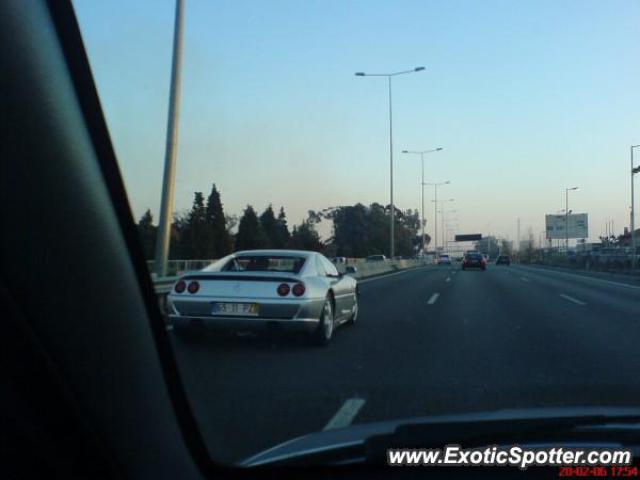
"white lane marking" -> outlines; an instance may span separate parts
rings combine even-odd
[[[428,305],[432,305],[436,303],[440,294],[438,293],[434,293],[429,299],[427,303]]]
[[[572,297],[565,294],[560,294],[560,297],[564,298],[566,300],[582,306],[586,305],[586,303]]]
[[[322,430],[328,430],[346,427],[346,426],[350,425],[353,420],[365,403],[365,400],[360,398],[352,398],[347,400],[325,426]]]
[[[521,277],[521,280],[525,282],[529,282],[529,279],[525,277]]]
[[[173,325],[166,325],[165,329],[167,330],[165,331],[171,331],[175,328],[174,327]]]
[[[450,282],[451,280],[450,276],[449,278],[448,276],[445,281],[446,282]]]

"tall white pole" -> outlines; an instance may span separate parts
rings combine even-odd
[[[568,193],[569,189],[567,187],[565,190],[566,197],[565,200],[565,252],[568,256]]]
[[[634,187],[634,160],[633,151],[637,145],[631,147],[630,152],[631,166],[631,170],[630,174],[631,178],[631,200],[630,223],[630,229],[632,253],[632,264],[631,262],[632,269],[636,269],[636,253],[635,228],[635,210]]]
[[[437,221],[437,210],[438,206],[437,195],[437,184],[434,184],[434,203],[435,207],[434,216],[434,238],[435,240],[434,249],[437,255],[438,244]]]
[[[421,198],[422,202],[421,221],[422,229],[421,227],[422,236],[421,247],[424,253],[425,228],[425,216],[424,209],[425,211],[424,198],[424,152],[421,152]]]
[[[162,277],[166,275],[170,236],[171,221],[174,199],[174,190],[176,163],[176,150],[178,134],[178,120],[180,101],[181,65],[182,61],[183,33],[183,11],[184,7],[183,0],[176,0],[176,7],[174,31],[173,53],[169,102],[168,119],[166,137],[165,162],[159,222],[158,226],[154,269],[157,276]]]
[[[390,157],[390,201],[391,205],[390,224],[390,258],[393,259],[395,254],[395,243],[394,232],[395,228],[394,225],[395,211],[393,193],[393,138],[392,115],[392,77],[388,76],[389,106],[389,135]]]

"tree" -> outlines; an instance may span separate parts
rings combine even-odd
[[[265,248],[267,241],[255,211],[251,205],[248,205],[244,212],[244,213],[239,222],[238,232],[236,236],[235,246],[237,250],[241,250]]]
[[[359,203],[353,206],[349,206],[337,207],[327,215],[333,220],[333,236],[331,241],[336,247],[336,255],[348,257],[364,257],[369,255],[370,249],[368,244],[369,240],[370,231],[367,219],[368,215],[367,208],[363,205]]]
[[[203,259],[212,258],[212,244],[210,230],[208,227],[206,217],[206,209],[204,203],[204,197],[202,192],[195,192],[192,208],[188,216],[185,235],[187,243],[185,251],[189,259]]]
[[[415,254],[416,250],[420,248],[420,236],[418,233],[420,229],[420,216],[418,211],[409,210],[405,211],[396,211],[396,222],[395,226],[396,230],[395,236],[396,240],[396,245],[395,250],[398,255],[407,256],[411,256]]]
[[[278,239],[278,227],[276,218],[271,204],[270,204],[260,216],[260,224],[265,235],[267,243],[267,248],[278,248],[276,246]]]
[[[308,219],[302,222],[298,227],[294,226],[293,232],[289,241],[289,248],[303,250],[322,251],[324,246],[320,238],[318,233],[315,229],[313,222]]]
[[[230,236],[227,227],[227,218],[224,213],[220,195],[214,183],[207,200],[206,211],[206,219],[208,234],[208,242],[206,251],[211,255],[205,258],[221,258],[230,253],[232,248]]]
[[[367,207],[359,203],[353,206],[341,206],[323,210],[323,217],[333,220],[333,235],[329,242],[335,247],[336,255],[350,257],[364,257],[375,254],[388,254],[389,248],[389,238],[390,208],[377,203],[374,203]],[[395,215],[396,219],[395,226],[396,254],[406,256],[413,255],[420,244],[420,239],[418,233],[420,225],[419,212],[410,210],[402,211],[396,208]],[[318,217],[314,212],[310,212],[312,220]]]
[[[155,248],[157,231],[157,227],[153,225],[153,216],[148,208],[139,221],[137,227],[139,237],[142,247],[144,255],[146,259],[153,259],[154,257]]]
[[[190,247],[189,245],[187,228],[189,220],[189,211],[182,211],[174,213],[170,234],[169,257],[171,259],[188,259]]]
[[[276,221],[277,225],[276,231],[277,232],[274,244],[274,248],[282,249],[286,246],[291,236],[291,235],[288,229],[286,215],[283,207],[281,207],[279,214]]]

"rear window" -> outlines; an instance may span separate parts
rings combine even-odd
[[[480,254],[468,254],[467,257],[468,259],[477,260],[482,258]]]
[[[305,262],[305,257],[277,256],[262,256],[245,256],[235,257],[225,264],[221,271],[268,271],[279,272],[298,273],[302,268]]]

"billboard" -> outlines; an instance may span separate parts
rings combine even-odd
[[[563,214],[548,214],[545,216],[546,236],[547,239],[583,238],[588,238],[588,214],[583,213],[581,214],[570,214],[566,216]],[[565,229],[565,221],[569,225],[566,231]]]
[[[461,241],[477,241],[482,239],[482,235],[480,234],[462,234],[460,235],[455,235],[455,240],[456,242]]]

